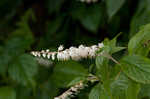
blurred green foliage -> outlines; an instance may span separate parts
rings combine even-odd
[[[116,81],[113,81],[110,85],[111,90],[108,90],[107,85],[95,85],[92,89],[88,88],[86,93],[81,93],[76,99],[110,99],[109,95],[111,92],[115,99],[133,99],[134,95],[138,95],[139,99],[150,99],[150,85],[146,83],[149,82],[149,71],[147,71],[147,63],[149,66],[149,59],[137,55],[149,56],[149,45],[142,46],[146,41],[150,39],[150,25],[142,26],[150,22],[150,0],[98,0],[98,2],[89,4],[81,2],[78,0],[15,0],[1,0],[0,3],[0,70],[0,99],[53,99],[54,97],[59,95],[67,89],[71,85],[88,75],[89,72],[97,75],[101,75],[103,81],[108,84],[111,80],[107,77],[111,71],[109,65],[108,67],[109,61],[106,57],[96,57],[96,65],[94,60],[90,59],[86,59],[79,62],[72,61],[64,62],[55,62],[49,66],[45,66],[38,63],[34,57],[30,55],[30,51],[35,50],[40,50],[45,49],[56,50],[58,46],[62,44],[66,47],[72,46],[76,46],[81,44],[86,45],[92,45],[102,41],[107,45],[104,49],[106,52],[112,54],[118,58],[123,54],[128,52],[124,52],[113,54],[125,48],[123,47],[115,47],[118,45],[128,47],[129,56],[124,57],[121,61],[128,66],[123,66],[126,76],[122,73]],[[127,77],[143,83],[141,89],[139,89],[139,84],[127,80]],[[120,32],[123,32],[119,38],[117,43],[116,38],[111,41],[105,38],[111,39]],[[138,63],[132,63],[135,61],[141,62],[142,67],[142,71]],[[118,67],[116,67],[114,73],[113,78],[118,72]],[[147,76],[138,76],[139,72]],[[95,73],[95,66],[100,71]],[[134,54],[139,54],[131,57]],[[129,39],[131,39],[129,43],[128,45]],[[130,65],[134,66],[131,68]],[[133,69],[138,71],[133,71]],[[130,61],[127,59],[130,58]],[[131,73],[135,72],[135,74]],[[104,92],[108,91],[108,93]]]

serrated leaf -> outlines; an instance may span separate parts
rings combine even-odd
[[[0,99],[16,99],[16,93],[14,89],[10,87],[6,86],[4,87],[0,87]]]
[[[8,69],[9,75],[11,78],[19,83],[24,84],[22,85],[32,84],[34,83],[33,78],[33,77],[37,72],[38,69],[37,66],[36,60],[31,56],[27,54],[22,54],[24,55],[19,56],[17,60],[14,60],[17,62],[12,63],[14,64],[9,65]]]
[[[150,73],[150,59],[147,58],[142,56],[136,55],[127,55],[129,56],[125,56],[122,60],[121,58],[121,66],[123,71],[128,77],[137,82],[146,84],[150,84],[150,75],[149,77]]]
[[[135,35],[133,34],[135,34],[139,31],[141,26],[146,24],[150,23],[150,17],[149,19],[150,15],[150,7],[149,6],[150,0],[146,0],[142,1],[144,0],[139,0],[138,4],[137,9],[131,21],[130,28],[130,32],[129,36],[131,37]]]
[[[98,84],[94,87],[92,89],[89,95],[89,99],[110,99],[110,98],[107,93],[107,92],[104,91],[104,89],[103,85],[101,85],[100,83]]]
[[[64,62],[60,62],[57,64],[56,65],[54,69],[53,75],[52,75],[51,79],[55,79],[54,82],[54,83],[60,87],[66,87],[69,83],[71,81],[77,77],[82,77],[87,75],[88,74],[87,69],[86,69],[80,64],[76,62],[72,61],[68,61]]]
[[[112,17],[112,15],[113,17],[122,6],[125,2],[125,0],[115,0],[115,2],[112,0],[105,0],[107,9],[107,12],[110,20]]]
[[[113,98],[114,99],[137,99],[137,96],[139,92],[139,88],[140,88],[139,84],[134,82],[126,77],[123,73],[120,73],[118,78],[114,80],[111,84],[111,91]]]
[[[113,97],[117,98],[121,98],[122,99],[121,97],[125,97],[125,91],[127,90],[128,86],[128,78],[124,75],[122,73],[118,75],[120,76],[112,82],[111,85],[111,92]]]
[[[117,46],[117,39],[121,34],[120,32],[119,34],[115,36],[112,40],[106,39],[105,38],[104,43],[105,47],[104,45],[103,50],[107,52],[108,53],[112,54],[120,51],[124,49],[125,49],[125,47],[121,47]]]
[[[130,39],[128,46],[128,50],[130,55],[133,54],[137,54],[145,56],[147,56],[148,53],[150,49],[150,42],[149,44],[150,36],[150,24],[148,24],[142,27],[141,28],[139,32],[134,36]]]

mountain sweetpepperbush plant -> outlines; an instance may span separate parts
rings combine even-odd
[[[0,0],[0,75],[0,99],[150,99],[150,56],[149,52],[150,48],[150,0],[125,0]]]
[[[46,58],[54,60],[56,59],[59,61],[63,61],[64,63],[69,60],[73,60],[78,61],[82,59],[80,58],[95,58],[95,64],[93,64],[88,67],[90,71],[88,71],[81,66],[78,65],[74,67],[68,67],[71,69],[66,72],[66,77],[69,75],[76,75],[73,80],[68,80],[68,84],[66,82],[62,75],[59,76],[63,78],[52,78],[58,80],[60,80],[59,84],[63,83],[64,87],[65,86],[71,87],[66,91],[63,92],[58,96],[53,99],[68,99],[73,98],[79,95],[81,91],[81,93],[85,94],[84,90],[88,89],[88,87],[90,87],[88,95],[89,99],[137,99],[142,96],[140,95],[144,89],[143,89],[146,85],[150,84],[150,77],[149,79],[150,71],[150,60],[148,57],[149,50],[150,43],[149,45],[150,33],[150,24],[149,24],[142,26],[139,32],[129,40],[128,46],[127,48],[123,47],[119,47],[116,45],[117,41],[117,38],[120,34],[115,37],[115,38],[111,40],[105,39],[102,44],[101,42],[97,47],[96,45],[89,47],[85,47],[82,45],[79,46],[79,48],[73,47],[68,48],[70,49],[63,50],[63,46],[59,47],[57,52],[51,52],[48,50],[44,51],[44,50],[38,52],[34,51],[30,53],[34,55],[33,56]],[[67,70],[67,67],[60,66],[55,68],[54,75],[51,76],[55,76],[54,77],[65,70],[64,67]],[[111,57],[114,55],[113,54],[125,49],[124,53],[120,54],[121,56],[116,61],[115,57]],[[94,46],[94,50],[93,52],[93,48]],[[87,49],[89,48],[90,50]],[[93,53],[90,52],[92,51]]]

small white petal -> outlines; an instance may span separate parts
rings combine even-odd
[[[36,54],[38,55],[36,56],[41,57],[41,54],[39,53]]]
[[[49,52],[49,49],[47,49],[46,52]]]
[[[61,45],[58,47],[58,51],[62,51],[64,49],[63,45]]]
[[[61,99],[57,97],[56,97],[53,99]]]
[[[40,52],[44,53],[46,51],[43,50]]]
[[[62,52],[58,52],[57,55],[57,59],[60,60],[61,60],[62,56]]]
[[[99,47],[96,45],[91,46],[92,49],[97,49]]]
[[[51,54],[49,52],[47,55],[48,60],[49,59],[50,59]]]
[[[46,55],[44,52],[42,55],[45,59]]]
[[[98,43],[98,47],[100,48],[104,47],[104,44],[102,43]]]
[[[79,49],[81,49],[85,48],[82,44],[81,46],[80,44]]]
[[[52,53],[52,60],[55,60],[55,54],[57,53]]]

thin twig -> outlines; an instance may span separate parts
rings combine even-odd
[[[55,99],[68,99],[76,97],[81,91],[82,90],[89,86],[88,83],[89,82],[94,83],[100,80],[95,76],[93,75],[89,75],[87,79],[86,78],[87,82],[86,83],[83,81],[81,81],[73,86],[69,89],[59,96],[54,98]]]

